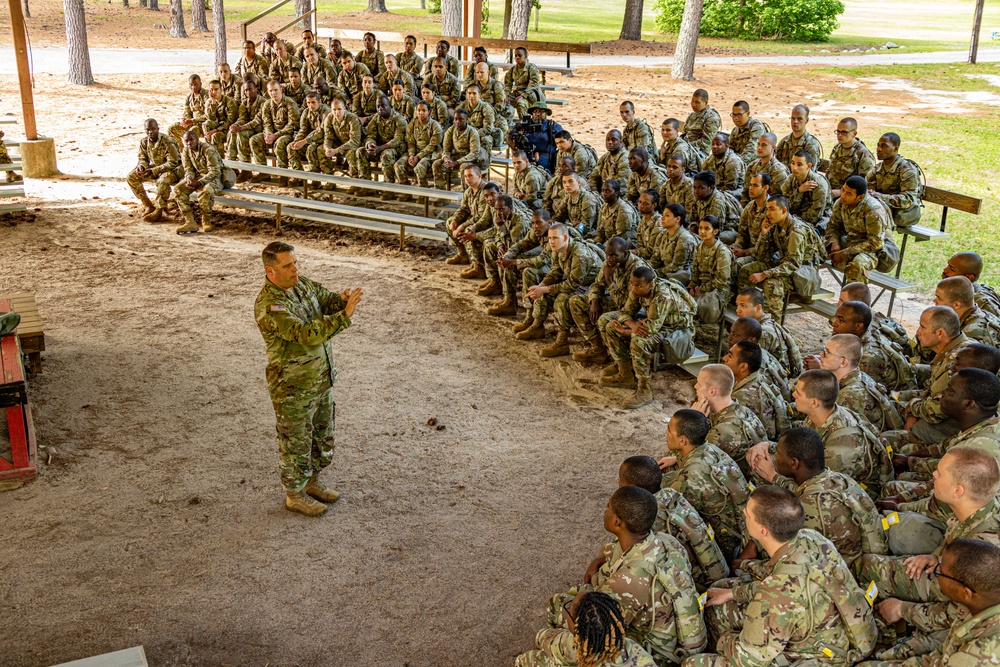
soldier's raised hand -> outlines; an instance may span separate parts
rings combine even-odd
[[[353,289],[346,289],[341,295],[347,302],[344,309],[348,317],[352,317],[362,298],[363,292],[361,288],[357,288]]]

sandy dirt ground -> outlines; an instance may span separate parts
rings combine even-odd
[[[694,398],[690,378],[676,370],[654,376],[655,404],[631,414],[614,408],[626,393],[597,387],[597,368],[537,357],[538,344],[513,340],[507,321],[487,317],[470,281],[461,280],[434,243],[400,253],[393,240],[316,227],[292,228],[282,237],[299,246],[303,273],[337,289],[360,285],[367,293],[352,328],[333,342],[339,365],[337,457],[328,475],[345,497],[320,521],[286,513],[277,477],[272,414],[263,379],[264,352],[251,309],[263,280],[258,251],[274,237],[271,222],[262,216],[220,215],[222,230],[209,236],[177,237],[172,224],[148,225],[136,218],[122,175],[132,166],[143,118],[153,114],[164,127],[180,111],[185,79],[179,76],[106,76],[93,88],[69,87],[58,77],[40,77],[36,98],[41,131],[56,138],[63,177],[26,183],[33,219],[0,216],[0,291],[34,291],[47,332],[44,373],[29,382],[41,451],[38,481],[0,496],[4,535],[0,551],[0,662],[6,667],[37,667],[143,643],[153,665],[297,665],[500,666],[530,647],[548,596],[576,582],[604,538],[600,516],[624,456],[664,452],[664,418]],[[685,115],[691,87],[654,72],[631,72],[624,84],[599,69],[583,71],[562,94],[572,102],[556,116],[594,146],[617,121],[617,102],[629,95],[648,119]],[[837,82],[747,74],[705,68],[702,83],[722,99],[746,98],[779,133],[789,105]],[[914,96],[897,90],[877,109],[823,103],[814,111],[815,132],[826,138],[846,110],[888,124]],[[802,315],[791,321],[808,348],[829,331],[819,318]],[[15,112],[14,78],[1,77],[0,113]],[[921,305],[907,300],[901,312],[910,320]]]

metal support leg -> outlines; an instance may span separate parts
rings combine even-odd
[[[276,204],[276,232],[282,232],[281,217],[282,219],[281,210],[281,203]]]
[[[405,225],[400,224],[400,251],[405,250],[406,245],[405,232]]]

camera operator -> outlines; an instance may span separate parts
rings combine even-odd
[[[555,142],[555,135],[562,131],[562,127],[556,122],[548,118],[552,113],[543,100],[535,103],[529,108],[531,115],[531,120],[518,123],[511,128],[506,141],[512,150],[523,150],[531,157],[534,162],[551,173],[554,167],[557,150]]]

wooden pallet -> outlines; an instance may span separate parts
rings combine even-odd
[[[45,349],[45,341],[42,323],[35,300],[34,295],[30,293],[15,293],[11,294],[0,294],[0,313],[12,311],[17,313],[22,317],[16,332],[20,340],[22,351],[28,356],[29,366],[32,373],[40,373],[42,369],[41,354]],[[10,303],[9,307],[4,307],[4,299]]]
[[[0,337],[0,408],[3,412],[8,443],[0,442],[0,488],[10,483],[20,483],[34,479],[37,474],[37,449],[34,426],[27,396],[25,373],[20,342],[16,332]],[[0,312],[10,312],[10,300],[0,298]]]

